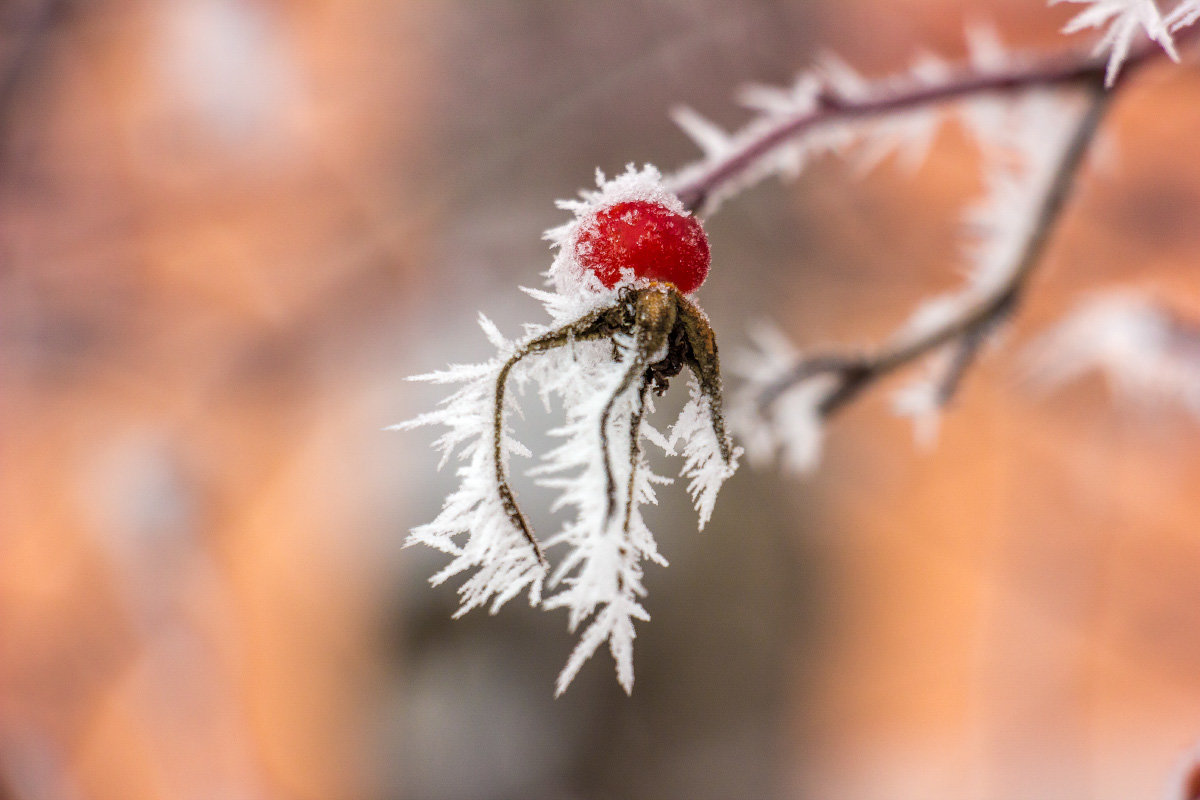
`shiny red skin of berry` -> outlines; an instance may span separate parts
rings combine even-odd
[[[710,265],[710,252],[707,237],[700,224],[694,217],[674,212],[662,205],[646,201],[630,201],[615,204],[598,212],[593,220],[581,233],[578,239],[578,258],[585,268],[595,274],[606,288],[612,288],[620,282],[622,270],[631,270],[636,277],[673,284],[681,293],[688,294],[696,290],[706,278]]]

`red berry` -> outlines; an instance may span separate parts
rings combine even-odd
[[[578,257],[583,266],[597,276],[605,287],[612,288],[621,280],[621,271],[628,269],[637,277],[674,284],[684,295],[694,291],[705,281],[710,265],[710,253],[707,238],[699,222],[693,217],[677,213],[659,204],[645,201],[630,201],[616,204],[597,213],[593,221],[579,236]]]

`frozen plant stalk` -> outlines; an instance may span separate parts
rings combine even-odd
[[[642,446],[647,442],[684,458],[682,472],[704,528],[721,485],[735,470],[740,453],[726,434],[716,341],[705,314],[688,296],[703,282],[709,267],[708,243],[700,226],[649,166],[639,171],[632,168],[611,181],[598,174],[598,189],[559,205],[575,213],[573,221],[546,233],[558,251],[548,275],[554,291],[524,290],[543,303],[552,323],[528,327],[523,339],[508,341],[486,317],[480,323],[498,353],[492,360],[415,377],[419,380],[460,385],[437,409],[395,427],[403,429],[439,424],[447,429],[435,443],[444,464],[455,459],[460,482],[434,521],[413,529],[407,543],[423,543],[451,555],[452,561],[430,580],[435,584],[464,573],[459,614],[485,604],[493,613],[514,596],[526,591],[532,605],[567,609],[571,631],[590,620],[556,684],[561,695],[586,660],[606,641],[616,663],[618,680],[628,693],[632,688],[633,619],[646,620],[642,562],[666,564],[638,508],[655,500],[655,486],[672,480],[650,472]],[[514,404],[509,385],[535,384],[548,410],[556,396],[565,410],[565,424],[550,432],[561,441],[532,472],[540,483],[561,493],[553,508],[572,508],[574,514],[543,546],[566,551],[552,570],[508,478],[512,454],[530,455],[512,434],[505,418]],[[645,421],[654,400],[686,366],[690,371],[690,399],[666,436]]]

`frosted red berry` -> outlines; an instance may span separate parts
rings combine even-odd
[[[706,278],[710,264],[710,252],[707,237],[700,224],[694,217],[675,212],[662,205],[646,201],[630,201],[615,204],[598,212],[578,238],[578,258],[584,267],[596,275],[605,287],[612,288],[620,281],[622,270],[631,270],[636,277],[673,284],[680,292],[687,294],[696,290]]]

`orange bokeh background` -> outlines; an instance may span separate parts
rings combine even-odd
[[[1,12],[0,66],[15,77],[0,99],[0,799],[758,797],[888,800],[1156,797],[1200,734],[1199,424],[1181,410],[1114,405],[1097,379],[1048,396],[1021,379],[1021,347],[1090,290],[1116,283],[1145,287],[1199,319],[1200,164],[1193,156],[1200,85],[1194,62],[1149,68],[1123,91],[1014,326],[968,377],[932,451],[922,451],[878,391],[835,420],[820,473],[804,480],[746,467],[727,488],[702,536],[677,486],[651,518],[671,567],[648,570],[650,622],[639,627],[634,697],[620,693],[601,654],[562,700],[551,699],[553,678],[572,646],[562,617],[514,607],[453,622],[454,588],[425,586],[440,556],[401,547],[406,530],[435,514],[453,476],[436,473],[430,434],[380,430],[429,407],[440,395],[403,377],[488,354],[474,317],[482,309],[511,334],[539,310],[517,292],[550,263],[540,232],[562,220],[552,201],[633,160],[675,168],[696,155],[665,113],[683,102],[731,127],[746,118],[731,99],[743,82],[783,82],[826,47],[872,76],[903,68],[920,49],[960,57],[965,23],[989,18],[1014,46],[1047,49],[1082,45],[1057,33],[1071,10],[1013,2],[698,2],[689,4],[243,0],[19,2]],[[880,341],[926,296],[958,285],[959,210],[979,189],[975,149],[951,127],[913,175],[888,164],[861,180],[836,160],[815,163],[796,184],[766,183],[730,203],[709,222],[715,268],[700,294],[732,363],[753,321],[771,317],[805,346]],[[547,498],[522,486],[534,508]]]

